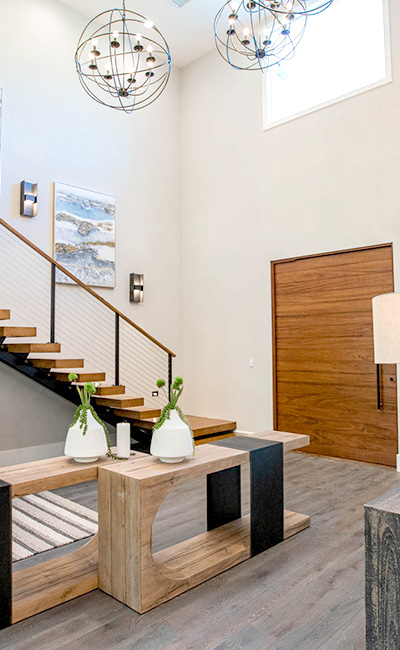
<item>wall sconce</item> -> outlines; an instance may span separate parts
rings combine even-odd
[[[143,302],[144,296],[144,274],[138,274],[132,273],[134,274],[130,274],[130,302],[139,303]]]
[[[29,183],[25,181],[21,181],[20,198],[20,214],[23,216],[33,217],[37,216],[37,184]]]

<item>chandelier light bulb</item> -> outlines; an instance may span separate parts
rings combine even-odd
[[[117,40],[119,36],[119,32],[116,30],[114,30],[113,33],[113,40]]]
[[[154,52],[153,51],[153,46],[149,45],[147,48],[147,52],[150,53]]]
[[[154,28],[153,27],[154,25],[152,21],[148,20],[147,19],[144,23],[144,26],[148,29]]]
[[[139,34],[136,34],[137,43],[139,44],[141,43],[142,35],[138,33]]]

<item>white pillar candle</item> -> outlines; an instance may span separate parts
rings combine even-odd
[[[117,423],[116,431],[117,453],[117,457],[130,458],[130,423]]]

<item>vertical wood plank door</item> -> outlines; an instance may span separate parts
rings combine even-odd
[[[372,297],[394,291],[392,245],[380,246],[272,262],[273,338],[274,366],[274,427],[278,430],[311,435],[311,443],[304,451],[318,454],[395,466],[397,450],[397,410],[396,365],[381,365],[380,383],[381,389],[381,411],[377,403],[377,376],[373,350]]]

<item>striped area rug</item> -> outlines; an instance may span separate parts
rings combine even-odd
[[[12,550],[12,556],[13,562],[89,537],[97,533],[98,525],[98,517],[97,512],[51,492],[46,491],[38,494],[13,499]]]

